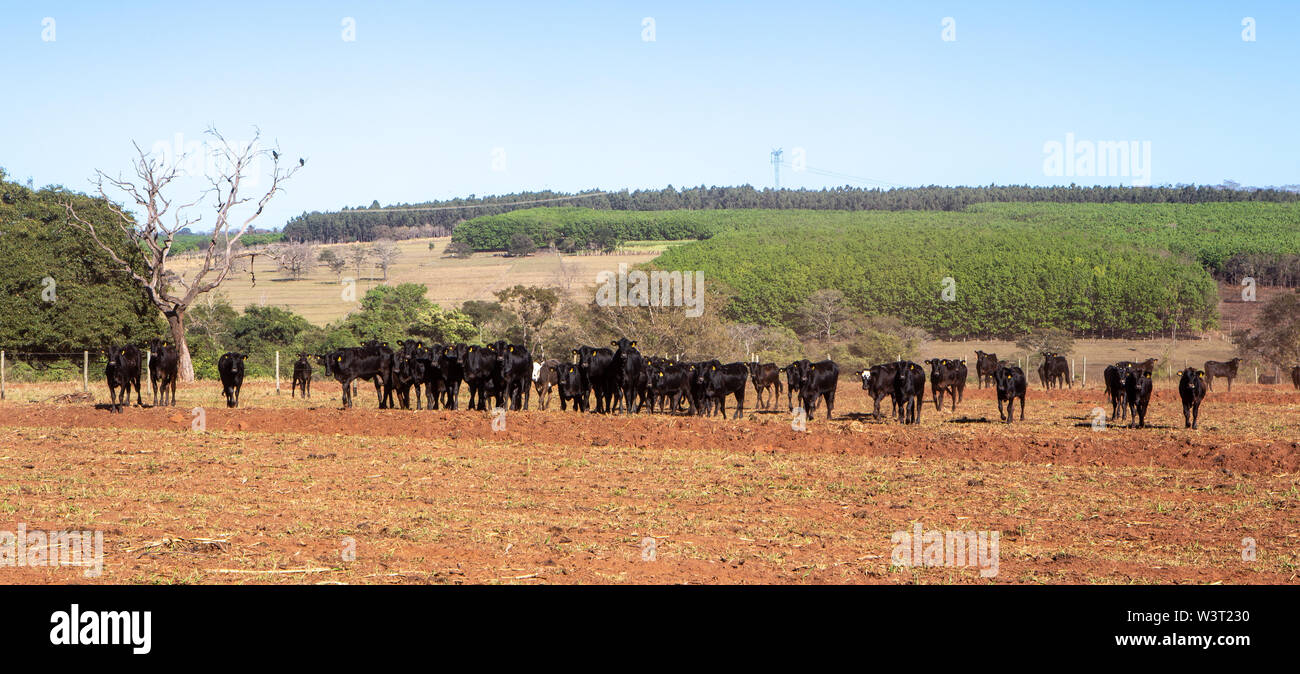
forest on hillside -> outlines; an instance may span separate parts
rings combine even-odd
[[[1300,204],[1221,204],[1190,205],[1012,204],[978,206],[957,214],[916,211],[900,213],[799,213],[797,242],[791,241],[792,222],[779,211],[752,211],[749,223],[719,232],[709,239],[669,249],[653,263],[664,269],[699,270],[734,290],[726,312],[733,320],[791,326],[808,296],[821,289],[837,289],[859,311],[893,317],[942,337],[1008,337],[1041,329],[1062,329],[1074,334],[1126,337],[1199,331],[1217,326],[1215,277],[1258,272],[1249,266],[1251,260],[1269,261],[1264,270],[1279,276],[1259,278],[1260,283],[1300,285]]]
[[[1025,202],[1078,203],[1195,204],[1213,202],[1300,202],[1299,192],[1275,189],[1234,189],[1202,185],[1133,187],[1113,186],[1077,186],[1038,187],[1021,185],[965,187],[865,188],[848,186],[820,189],[760,189],[752,186],[675,188],[671,185],[662,189],[604,192],[593,190],[571,194],[547,191],[465,198],[381,207],[377,200],[366,207],[348,208],[339,211],[304,213],[289,220],[282,229],[286,240],[332,243],[449,235],[462,222],[476,217],[495,215],[546,204],[612,211],[716,210],[725,209],[884,210],[919,210],[958,211],[975,204]]]

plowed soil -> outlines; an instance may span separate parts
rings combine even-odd
[[[803,433],[792,429],[789,412],[747,409],[742,420],[661,415],[605,416],[547,411],[508,412],[503,430],[494,430],[487,412],[376,410],[372,392],[363,386],[356,410],[338,410],[338,384],[318,382],[312,402],[279,395],[265,381],[246,385],[241,409],[226,409],[212,383],[182,386],[176,408],[132,408],[115,415],[88,402],[56,403],[40,385],[12,386],[0,408],[0,531],[98,529],[105,533],[105,568],[97,578],[74,568],[0,566],[1,583],[1295,583],[1300,537],[1300,391],[1242,384],[1207,397],[1199,430],[1185,430],[1176,390],[1166,381],[1156,390],[1145,430],[1093,423],[1103,398],[1100,389],[1031,390],[1025,420],[1003,425],[991,391],[968,388],[955,413],[927,403],[918,426],[870,418],[871,402],[859,388],[843,381],[832,420],[820,408]],[[998,574],[986,578],[971,566],[910,566],[893,563],[891,536],[919,524],[926,530],[999,532]],[[193,429],[201,408],[203,431]]]

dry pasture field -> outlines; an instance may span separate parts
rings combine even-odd
[[[557,255],[542,251],[530,256],[514,258],[498,253],[475,253],[467,260],[443,256],[451,237],[413,239],[395,242],[401,253],[384,282],[381,272],[371,264],[363,266],[352,297],[345,300],[338,278],[324,266],[313,266],[302,279],[291,280],[278,270],[269,256],[260,254],[252,262],[253,276],[246,272],[234,273],[222,284],[220,290],[237,310],[253,304],[288,307],[314,324],[323,325],[343,317],[360,307],[359,301],[369,289],[385,284],[418,283],[428,286],[428,300],[447,308],[459,307],[465,300],[493,300],[493,292],[519,284],[531,286],[558,286],[576,296],[594,283],[598,272],[618,270],[620,264],[631,266],[653,260],[667,247],[683,242],[628,242],[618,253],[607,255]],[[176,257],[172,264],[176,271],[188,277],[202,265],[201,253],[188,253]],[[355,244],[316,245],[317,252],[330,247],[340,254]],[[359,277],[354,268],[350,267],[342,273],[342,277]]]
[[[1184,430],[1176,390],[1161,382],[1152,401],[1148,429],[1091,428],[1092,409],[1103,405],[1100,389],[1030,390],[1026,421],[1002,425],[991,390],[969,387],[956,413],[926,405],[919,427],[870,419],[870,401],[850,377],[842,377],[833,420],[820,409],[804,434],[793,430],[785,410],[748,410],[743,420],[656,415],[601,417],[557,410],[509,412],[504,430],[493,431],[487,412],[376,410],[369,386],[362,386],[356,410],[339,410],[337,383],[317,381],[311,401],[276,394],[269,381],[248,382],[240,409],[227,410],[214,382],[181,385],[176,408],[131,408],[117,416],[86,402],[60,403],[50,398],[80,390],[80,384],[15,384],[0,407],[0,529],[103,529],[106,567],[100,577],[86,578],[80,568],[1,568],[5,583],[245,584],[334,583],[547,584],[665,583],[1118,584],[1296,583],[1300,546],[1300,393],[1282,386],[1240,385],[1208,395],[1199,431]],[[998,575],[984,579],[976,568],[893,565],[891,536],[918,523],[926,529],[999,532]],[[206,431],[193,431],[194,408],[203,408]],[[1254,539],[1255,559],[1243,560],[1243,539]],[[102,383],[90,395],[107,401]]]

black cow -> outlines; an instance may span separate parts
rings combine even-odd
[[[734,362],[725,365],[714,359],[698,370],[697,382],[704,386],[704,398],[708,413],[720,412],[725,419],[726,396],[734,394],[736,401],[736,409],[732,416],[733,420],[743,416],[744,399],[749,377],[748,366],[742,362]]]
[[[291,389],[291,397],[296,397],[296,393],[300,388],[306,398],[310,399],[310,387],[313,371],[309,361],[309,357],[307,353],[298,353],[298,359],[294,362]]]
[[[424,409],[435,410],[439,408],[444,392],[444,382],[443,373],[440,367],[440,357],[445,347],[440,344],[425,346],[420,342],[409,357],[411,362],[410,366],[415,377],[416,408],[421,410],[421,390],[423,390],[423,399]]]
[[[118,365],[125,384],[126,393],[121,397],[120,402],[125,403],[129,406],[130,389],[134,388],[137,400],[136,405],[143,407],[140,391],[141,383],[141,373],[143,357],[139,348],[133,344],[127,344],[118,348]]]
[[[528,408],[531,399],[532,359],[528,350],[524,345],[508,344],[500,340],[494,346],[500,358],[501,376],[505,399],[509,402],[510,410],[515,411]]]
[[[618,392],[621,398],[621,402],[626,414],[633,413],[632,404],[638,393],[642,394],[640,402],[645,402],[643,393],[646,380],[644,369],[645,363],[644,359],[636,348],[636,341],[621,338],[610,343],[616,348],[614,355],[614,369]],[[642,405],[637,405],[638,412]]]
[[[1129,411],[1129,427],[1132,428],[1136,424],[1140,428],[1145,428],[1145,417],[1151,396],[1153,385],[1150,373],[1135,369],[1129,369],[1124,379],[1125,396]]]
[[[1207,391],[1206,375],[1204,371],[1189,367],[1180,372],[1179,392],[1181,398],[1185,423],[1185,428],[1197,429],[1199,414],[1199,409]]]
[[[984,387],[986,378],[991,386],[994,384],[993,374],[999,368],[999,359],[995,353],[986,353],[976,349],[976,361],[977,381],[980,388]]]
[[[788,410],[793,411],[792,397],[802,390],[803,379],[811,362],[805,358],[794,362],[782,369],[786,376]]]
[[[385,355],[385,360],[381,364],[381,376],[384,386],[382,408],[392,409],[397,408],[410,409],[410,393],[413,386],[417,392],[417,409],[421,409],[419,399],[425,377],[425,366],[428,361],[415,357],[424,347],[414,342],[399,342],[399,350]]]
[[[782,390],[782,385],[780,379],[781,369],[773,363],[761,364],[757,362],[752,362],[748,364],[751,380],[756,392],[757,399],[756,406],[760,406],[764,409],[775,406]],[[774,394],[766,403],[763,399],[768,389],[774,389]]]
[[[867,370],[858,372],[863,384],[863,388],[873,398],[873,417],[878,420],[881,418],[880,402],[883,397],[887,396],[891,397],[891,416],[895,416],[897,409],[897,400],[894,396],[894,386],[898,368],[898,362],[874,365]]]
[[[898,361],[895,366],[894,390],[893,395],[898,421],[905,424],[920,424],[925,384],[925,374],[922,366],[910,361]]]
[[[239,399],[245,372],[244,361],[248,355],[235,352],[227,352],[218,359],[217,367],[223,387],[223,394],[226,398],[228,408],[233,408],[238,406]]]
[[[1028,386],[1024,371],[1018,366],[1003,365],[996,371],[994,376],[997,393],[999,414],[1001,419],[1009,424],[1013,422],[1015,399],[1020,398],[1020,420],[1024,421],[1025,398]],[[1002,413],[1004,402],[1006,406],[1006,414]]]
[[[584,372],[579,364],[566,364],[559,367],[558,375],[558,390],[560,398],[561,411],[566,410],[567,403],[571,401],[575,411],[586,412],[588,407],[588,400],[589,386]]]
[[[1072,390],[1072,379],[1068,361],[1065,357],[1053,352],[1043,352],[1044,360],[1043,367],[1048,389],[1053,385],[1059,388],[1062,379]]]
[[[652,413],[656,411],[656,407],[662,408],[667,396],[663,391],[664,385],[660,376],[671,362],[667,359],[648,355],[644,360],[644,365],[642,370],[644,383],[642,389],[639,393],[648,409]]]
[[[444,346],[437,360],[438,370],[441,374],[442,388],[441,394],[445,397],[445,405],[448,410],[456,410],[458,406],[458,397],[464,375],[463,362],[462,358],[468,347],[462,344]]]
[[[1205,363],[1204,371],[1206,375],[1207,388],[1212,391],[1213,381],[1215,377],[1220,377],[1228,379],[1228,390],[1230,393],[1233,380],[1237,377],[1238,366],[1242,358],[1236,357],[1227,362],[1207,361]]]
[[[636,401],[636,412],[639,412],[651,402],[650,383],[650,368],[647,362],[639,371],[633,388]],[[653,412],[652,404],[649,411]]]
[[[819,399],[824,399],[826,403],[826,417],[829,421],[832,416],[835,397],[838,385],[839,369],[837,364],[830,360],[825,360],[810,364],[800,391],[801,404],[808,419],[812,418]]]
[[[1291,376],[1293,383],[1294,387],[1298,390],[1300,390],[1300,366],[1295,366],[1291,372]]]
[[[180,355],[178,349],[164,340],[157,338],[152,338],[149,342],[148,347],[150,352],[149,373],[153,395],[153,405],[175,405],[175,393]]]
[[[652,407],[657,403],[661,411],[666,411],[671,414],[677,414],[684,399],[687,403],[688,408],[692,406],[691,399],[691,383],[686,365],[669,361],[655,365],[651,371],[650,384]]]
[[[559,380],[559,369],[562,365],[558,359],[548,359],[543,362],[534,362],[532,378],[533,385],[538,396],[540,409],[544,411],[548,409],[552,392]]]
[[[502,388],[504,384],[501,373],[501,361],[494,349],[487,346],[469,346],[465,351],[463,362],[464,380],[469,390],[469,409],[487,410],[487,399],[490,395],[496,398],[496,407],[501,406]]]
[[[121,413],[123,404],[129,405],[130,389],[131,383],[129,358],[123,358],[123,349],[132,346],[120,347],[111,345],[103,352],[106,357],[105,375],[110,394],[110,411]]]
[[[615,367],[613,350],[602,347],[583,346],[572,351],[578,358],[578,362],[584,373],[588,389],[595,397],[594,413],[609,414],[613,409],[613,400],[618,390],[618,375]]]
[[[710,361],[685,363],[684,367],[688,390],[689,413],[695,415],[703,415],[711,409],[711,400],[706,397],[706,378],[702,375],[710,365]]]
[[[386,404],[384,392],[385,374],[391,366],[392,349],[382,343],[372,341],[361,347],[347,347],[335,350],[327,354],[324,360],[325,374],[332,377],[342,385],[342,404],[345,409],[353,407],[354,382],[360,379],[367,379],[374,382],[379,406],[382,410]]]
[[[931,389],[934,403],[937,411],[941,410],[945,392],[951,397],[953,413],[964,392],[964,387],[968,373],[968,369],[964,361],[952,359],[929,359],[924,362],[931,366]]]
[[[1131,368],[1122,362],[1108,366],[1104,370],[1103,377],[1105,384],[1105,391],[1109,398],[1112,406],[1111,419],[1122,419],[1127,417],[1127,407],[1124,383]]]

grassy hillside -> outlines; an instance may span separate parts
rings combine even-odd
[[[652,261],[665,268],[700,270],[738,292],[731,312],[741,321],[790,324],[795,310],[817,288],[838,288],[862,312],[893,314],[942,336],[954,338],[1018,334],[1043,325],[1108,336],[1157,334],[1176,324],[1180,331],[1209,329],[1220,321],[1211,271],[1218,271],[1227,259],[1242,253],[1300,254],[1300,205],[1250,202],[1184,205],[1016,203],[975,205],[964,211],[687,210],[642,212],[540,207],[471,220],[457,229],[454,239],[473,241],[477,247],[495,247],[515,231],[527,231],[543,246],[550,237],[579,237],[606,226],[627,241],[616,255],[567,255],[562,258],[542,253],[521,259],[480,252],[463,261],[442,256],[448,237],[401,241],[402,255],[390,272],[390,283],[415,282],[429,286],[431,300],[454,307],[469,299],[490,299],[492,291],[515,284],[562,286],[576,296],[603,270]],[[357,305],[343,300],[334,276],[323,268],[313,269],[303,281],[282,280],[265,257],[256,259],[257,286],[246,273],[234,276],[222,287],[237,308],[252,303],[287,306],[319,324],[344,316]],[[355,297],[382,282],[376,269],[364,272]],[[944,302],[941,296],[945,278],[953,278],[954,302]],[[178,257],[182,271],[195,263]]]

